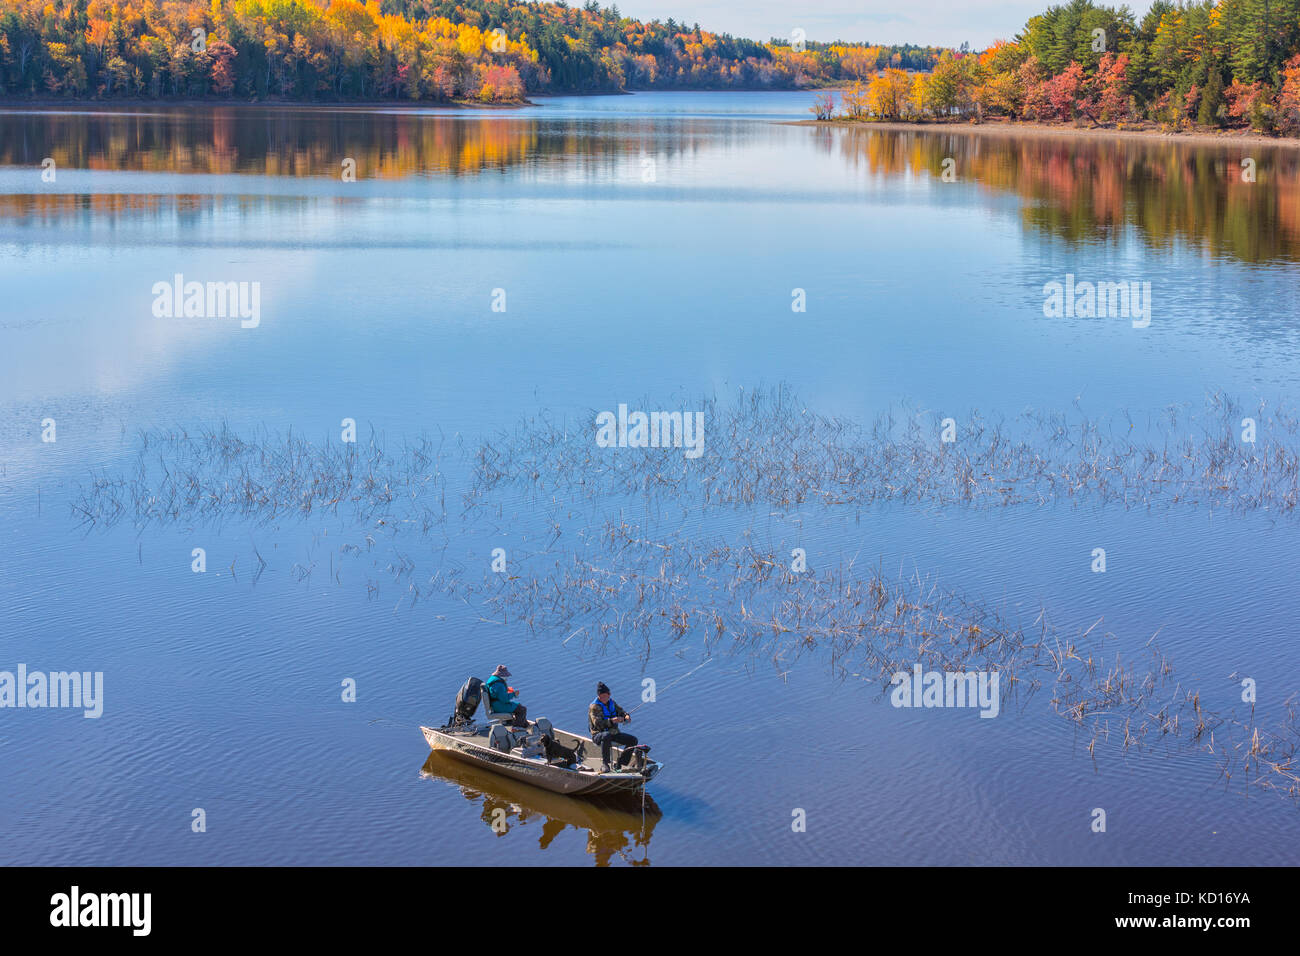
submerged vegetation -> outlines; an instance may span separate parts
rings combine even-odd
[[[631,507],[652,517],[820,505],[831,520],[885,502],[977,509],[1034,508],[1086,502],[1097,507],[1264,509],[1289,519],[1296,513],[1300,422],[1281,410],[1244,411],[1222,396],[1213,396],[1199,415],[1173,407],[1140,428],[1125,415],[1106,423],[1077,415],[1031,413],[1002,424],[973,414],[960,423],[893,410],[866,427],[812,412],[783,387],[750,392],[734,403],[706,400],[706,454],[695,461],[636,448],[598,449],[586,424],[574,427],[544,414],[479,445],[424,438],[388,450],[379,436],[344,445],[260,432],[241,437],[227,426],[145,432],[133,471],[93,476],[72,505],[75,517],[89,526],[245,521],[262,528],[315,516],[344,521],[344,543],[331,553],[331,580],[341,584],[334,562],[386,543],[372,558],[403,591],[398,603],[450,598],[474,606],[486,620],[592,650],[741,656],[788,672],[801,656],[827,660],[836,676],[882,683],[912,666],[997,672],[1003,695],[1023,707],[1042,688],[1055,711],[1080,729],[1090,752],[1113,741],[1124,750],[1188,745],[1215,754],[1226,780],[1246,781],[1300,796],[1299,727],[1290,705],[1280,730],[1261,729],[1253,714],[1202,703],[1214,690],[1184,686],[1153,636],[1137,654],[1122,655],[1115,634],[1053,627],[1045,614],[989,606],[924,578],[848,566],[800,571],[779,557],[788,542],[765,548],[678,529],[662,532],[625,515]],[[523,526],[508,574],[474,573],[454,556]],[[1242,441],[1242,418],[1254,418],[1257,441]],[[294,564],[292,577],[309,579],[316,565]]]
[[[1125,661],[1114,634],[1095,633],[1100,623],[1073,635],[1051,625],[1043,609],[1026,625],[1015,614],[975,602],[919,576],[888,576],[879,568],[858,571],[851,565],[826,572],[794,571],[777,550],[692,541],[680,535],[652,540],[628,523],[609,520],[584,550],[510,577],[488,574],[480,585],[469,585],[456,578],[438,583],[453,597],[473,598],[501,623],[567,639],[599,653],[610,647],[640,649],[644,657],[698,634],[704,654],[741,654],[788,672],[802,655],[824,655],[837,675],[878,682],[886,694],[894,676],[919,664],[926,671],[998,673],[1002,696],[1024,707],[1037,691],[1046,688],[1053,710],[1076,726],[1093,755],[1099,742],[1117,741],[1123,752],[1188,746],[1215,755],[1223,778],[1277,790],[1300,800],[1300,720],[1294,698],[1288,701],[1281,727],[1260,729],[1253,710],[1212,709],[1202,704],[1202,692],[1175,681],[1173,665],[1152,636],[1135,660]]]
[[[709,442],[701,464],[667,463],[654,449],[629,449],[615,457],[601,452],[585,433],[543,417],[531,419],[501,442],[485,441],[477,454],[477,487],[486,491],[505,481],[544,494],[576,489],[589,498],[624,495],[691,496],[705,505],[766,505],[781,507],[806,503],[861,507],[881,502],[985,508],[1082,502],[1140,508],[1198,505],[1231,510],[1265,509],[1290,514],[1300,503],[1300,420],[1284,409],[1261,408],[1246,412],[1222,394],[1211,397],[1201,418],[1176,405],[1141,426],[1126,414],[1107,420],[1028,410],[1010,422],[973,413],[961,420],[902,409],[889,410],[867,426],[815,413],[784,388],[754,390],[733,405],[703,400]],[[1252,417],[1258,440],[1242,441],[1242,417]]]
[[[532,496],[562,500],[675,499],[705,507],[762,505],[779,508],[807,503],[860,508],[883,502],[985,509],[1079,503],[1137,508],[1205,507],[1231,511],[1266,510],[1291,517],[1300,503],[1300,420],[1283,408],[1244,410],[1224,395],[1212,395],[1200,417],[1177,405],[1139,425],[1126,413],[1108,420],[1028,410],[1009,422],[972,413],[960,421],[927,412],[888,411],[867,426],[810,411],[785,387],[749,391],[736,403],[700,400],[709,435],[700,461],[666,457],[653,448],[598,448],[589,429],[539,415],[471,450],[458,439],[457,453],[472,458],[473,481],[462,497],[467,508],[479,506],[504,485]],[[441,469],[444,442],[423,438],[390,454],[374,436],[368,443],[315,443],[294,434],[240,436],[226,426],[145,432],[135,474],[93,477],[75,508],[88,521],[147,523],[238,516],[267,521],[291,514],[346,511],[362,521],[381,516],[411,521],[417,507],[423,528],[446,519],[446,478]]]

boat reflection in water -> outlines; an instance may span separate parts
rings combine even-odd
[[[609,865],[615,854],[632,866],[649,866],[648,849],[650,839],[662,813],[648,793],[644,798],[644,815],[641,797],[605,798],[575,798],[552,793],[481,769],[444,752],[431,751],[422,768],[422,775],[438,778],[458,787],[462,795],[472,803],[481,803],[481,818],[486,826],[500,838],[525,825],[540,823],[539,847],[544,850],[568,827],[587,831],[587,852],[594,857],[598,866]]]

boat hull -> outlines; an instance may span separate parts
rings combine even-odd
[[[648,780],[659,772],[661,765],[653,761],[649,763],[650,774],[630,773],[599,773],[587,765],[575,770],[549,764],[541,757],[525,757],[496,750],[486,745],[485,727],[471,725],[467,728],[420,728],[431,749],[440,750],[481,767],[554,793],[575,796],[591,796],[639,792]],[[567,747],[581,741],[586,745],[589,761],[594,753],[598,760],[599,748],[591,740],[556,730],[556,739]]]

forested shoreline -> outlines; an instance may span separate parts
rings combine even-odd
[[[828,94],[812,109],[820,119],[907,121],[982,120],[997,116],[1018,121],[1177,130],[1247,129],[1260,133],[1300,134],[1300,0],[1227,0],[1180,4],[1158,0],[1140,20],[1127,10],[1094,5],[1090,0],[1074,0],[1030,19],[1016,40],[1000,42],[977,54],[943,52],[932,70],[921,74],[888,68],[846,90],[838,104]]]
[[[838,103],[828,93],[815,108],[819,118],[896,121],[1005,119],[1130,127],[1232,129],[1300,136],[1300,0],[1159,0],[1140,18],[1127,9],[1074,0],[1031,18],[1013,39],[995,42],[985,50],[774,39],[760,42],[707,31],[696,24],[636,20],[593,0],[584,5],[503,0],[39,0],[0,0],[0,96],[84,100],[145,99],[317,102],[430,102],[519,103],[529,94],[608,93],[634,90],[847,88]]]
[[[889,67],[924,71],[937,62],[940,48],[751,41],[668,21],[641,22],[591,1],[581,8],[561,3],[493,2],[489,0],[211,0],[207,3],[167,0],[0,0],[0,90],[4,95],[82,99],[149,98],[319,101],[408,101],[513,103],[532,93],[611,93],[634,89],[798,89],[863,79]]]

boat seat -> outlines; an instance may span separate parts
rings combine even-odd
[[[534,727],[527,730],[512,728],[512,735],[518,743],[521,756],[526,758],[533,757],[544,757],[544,747],[541,741],[541,735]]]
[[[483,694],[482,701],[482,705],[485,721],[490,724],[513,720],[514,712],[508,712],[496,713],[492,711],[490,696],[485,688]]]
[[[503,753],[508,753],[515,749],[515,741],[505,726],[498,724],[493,724],[489,729],[487,740],[488,747]]]

